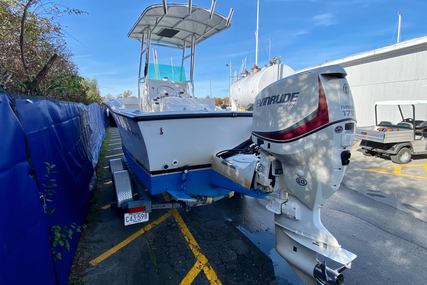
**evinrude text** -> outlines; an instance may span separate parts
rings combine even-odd
[[[292,92],[294,93],[290,93],[275,95],[270,96],[260,99],[258,99],[256,104],[257,107],[274,104],[289,104],[289,106],[293,106],[297,103],[298,99],[299,92]]]

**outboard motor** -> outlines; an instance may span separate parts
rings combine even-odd
[[[253,141],[260,145],[262,156],[272,156],[277,160],[272,165],[272,175],[276,177],[275,189],[280,191],[279,197],[266,207],[275,214],[276,250],[290,265],[305,284],[342,284],[343,277],[340,272],[328,268],[317,260],[318,253],[348,267],[357,256],[341,248],[332,234],[321,224],[320,209],[339,187],[348,164],[355,133],[355,117],[353,100],[346,78],[346,73],[341,66],[329,66],[297,74],[270,85],[257,96],[254,108],[254,116],[252,129]]]
[[[343,249],[335,238],[323,225],[320,218],[320,210],[339,187],[350,160],[350,153],[355,135],[355,112],[351,91],[345,78],[347,74],[341,66],[335,65],[311,70],[293,75],[278,81],[266,87],[257,95],[253,113],[252,140],[258,149],[256,154],[240,154],[223,159],[219,158],[214,159],[213,167],[217,172],[242,185],[244,180],[246,190],[251,181],[251,187],[259,193],[279,192],[278,196],[266,208],[275,213],[276,250],[288,263],[304,283],[309,285],[328,284],[342,285],[344,278],[341,273],[345,268],[349,268],[356,255]],[[341,269],[333,270],[317,260],[317,253],[344,265]]]

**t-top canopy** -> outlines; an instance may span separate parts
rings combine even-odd
[[[159,43],[169,45],[172,47],[184,48],[185,42],[190,43],[192,34],[195,36],[195,45],[210,37],[230,27],[231,23],[232,9],[228,18],[212,10],[214,5],[209,9],[193,5],[191,7],[187,4],[164,4],[164,5],[160,4],[153,5],[146,8],[133,26],[128,35],[129,38],[138,39],[142,39],[142,35],[146,32],[149,27],[152,30],[151,35],[151,43]]]

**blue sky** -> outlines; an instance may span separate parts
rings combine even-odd
[[[272,41],[271,56],[282,56],[282,63],[296,70],[396,43],[397,38],[398,13],[402,13],[401,41],[427,35],[427,1],[422,0],[277,0],[260,0],[259,53],[258,59],[259,65],[268,64],[269,41]],[[150,5],[159,3],[163,1],[73,0],[63,0],[62,5],[86,11],[89,15],[65,16],[59,19],[66,33],[68,46],[72,53],[82,75],[97,78],[102,97],[108,94],[115,96],[129,89],[136,96],[140,46],[139,41],[127,38],[127,33],[145,8]],[[195,95],[200,98],[211,94],[215,97],[228,96],[230,69],[225,65],[232,62],[233,70],[239,71],[243,60],[247,56],[247,66],[255,60],[256,0],[217,0],[215,11],[227,16],[231,8],[235,9],[231,28],[218,35],[203,42],[196,47],[195,76]],[[159,63],[170,63],[170,49],[154,48],[158,51]],[[212,1],[200,0],[193,0],[193,5],[210,7]],[[169,3],[188,3],[188,1],[177,0]],[[174,58],[174,62],[179,62],[179,54]]]

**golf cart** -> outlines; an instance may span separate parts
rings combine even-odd
[[[421,110],[421,108],[427,108],[427,100],[400,100],[398,101],[381,101],[375,103],[375,125],[370,127],[358,127],[356,131],[356,138],[362,139],[360,146],[365,155],[370,156],[380,155],[385,156],[389,156],[393,162],[400,164],[405,164],[411,161],[412,155],[421,154],[427,154],[427,122],[426,117],[422,120],[416,116],[416,109]],[[382,121],[378,123],[378,106],[397,106],[401,117],[402,121],[395,124],[390,121]],[[407,113],[413,113],[408,116],[404,116],[404,110]],[[424,111],[424,118],[427,113]]]

